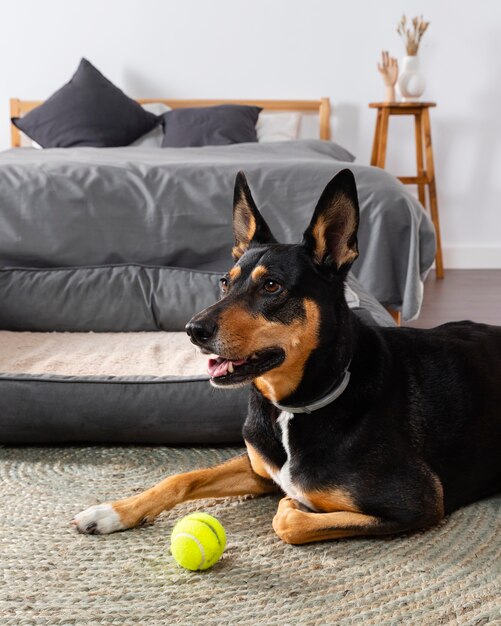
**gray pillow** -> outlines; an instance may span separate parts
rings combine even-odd
[[[77,70],[69,82],[62,87],[40,106],[34,109],[22,118],[11,118],[14,125],[44,148],[84,146],[103,147],[124,146],[128,145],[160,124],[162,118],[146,111],[136,102],[127,96],[107,79],[86,59],[82,58]]]
[[[164,114],[164,136],[162,147],[197,147],[211,145],[224,145],[249,142],[257,142],[256,124],[261,108],[252,106],[236,105],[219,105],[210,107],[188,108],[172,110]]]

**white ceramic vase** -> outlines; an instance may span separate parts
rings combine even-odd
[[[398,79],[397,85],[401,95],[402,101],[406,102],[419,100],[425,89],[426,85],[425,76],[420,72],[419,59],[417,56],[405,56],[402,60],[402,70]]]

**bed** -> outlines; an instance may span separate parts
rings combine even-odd
[[[359,191],[361,214],[359,237],[360,256],[351,270],[363,287],[385,306],[401,313],[405,321],[418,316],[422,299],[422,281],[434,259],[435,241],[432,223],[417,200],[391,175],[380,169],[353,163],[349,152],[329,140],[330,103],[326,98],[316,101],[223,101],[159,100],[172,108],[234,102],[262,107],[266,110],[291,110],[319,114],[319,139],[267,143],[253,143],[197,148],[73,148],[42,150],[15,148],[0,154],[0,267],[40,269],[89,266],[94,268],[125,265],[155,266],[219,272],[226,271],[230,262],[232,189],[236,172],[240,169],[245,171],[258,204],[277,238],[285,242],[297,241],[308,222],[320,192],[331,177],[344,167],[350,167],[355,175]],[[22,115],[41,103],[11,100],[11,115]],[[13,125],[13,146],[21,144],[19,131]]]

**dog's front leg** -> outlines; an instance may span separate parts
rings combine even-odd
[[[213,498],[246,495],[261,495],[278,490],[272,481],[261,477],[252,470],[247,452],[213,468],[197,470],[168,477],[153,487],[137,495],[121,500],[93,506],[76,515],[72,522],[79,532],[90,534],[105,534],[134,527],[155,519],[162,511],[167,510],[184,501],[203,498]]]

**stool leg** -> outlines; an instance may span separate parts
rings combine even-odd
[[[431,135],[431,127],[428,108],[423,110],[423,119],[424,135],[426,155],[426,165],[427,171],[430,205],[430,210],[431,218],[435,228],[437,245],[436,256],[436,277],[440,279],[444,277],[444,273],[441,240],[436,189],[434,166]]]
[[[422,110],[415,115],[415,132],[416,154],[417,175],[421,177],[424,173],[423,142],[422,113]],[[425,188],[425,184],[418,184],[418,195],[420,203],[426,208]]]
[[[389,108],[383,108],[381,115],[381,121],[380,136],[379,140],[377,160],[376,165],[384,170],[386,158],[386,151],[388,131],[389,121]]]
[[[372,151],[371,160],[370,164],[373,166],[377,166],[377,159],[379,150],[379,146],[381,125],[381,109],[377,109],[377,116],[374,137]]]

